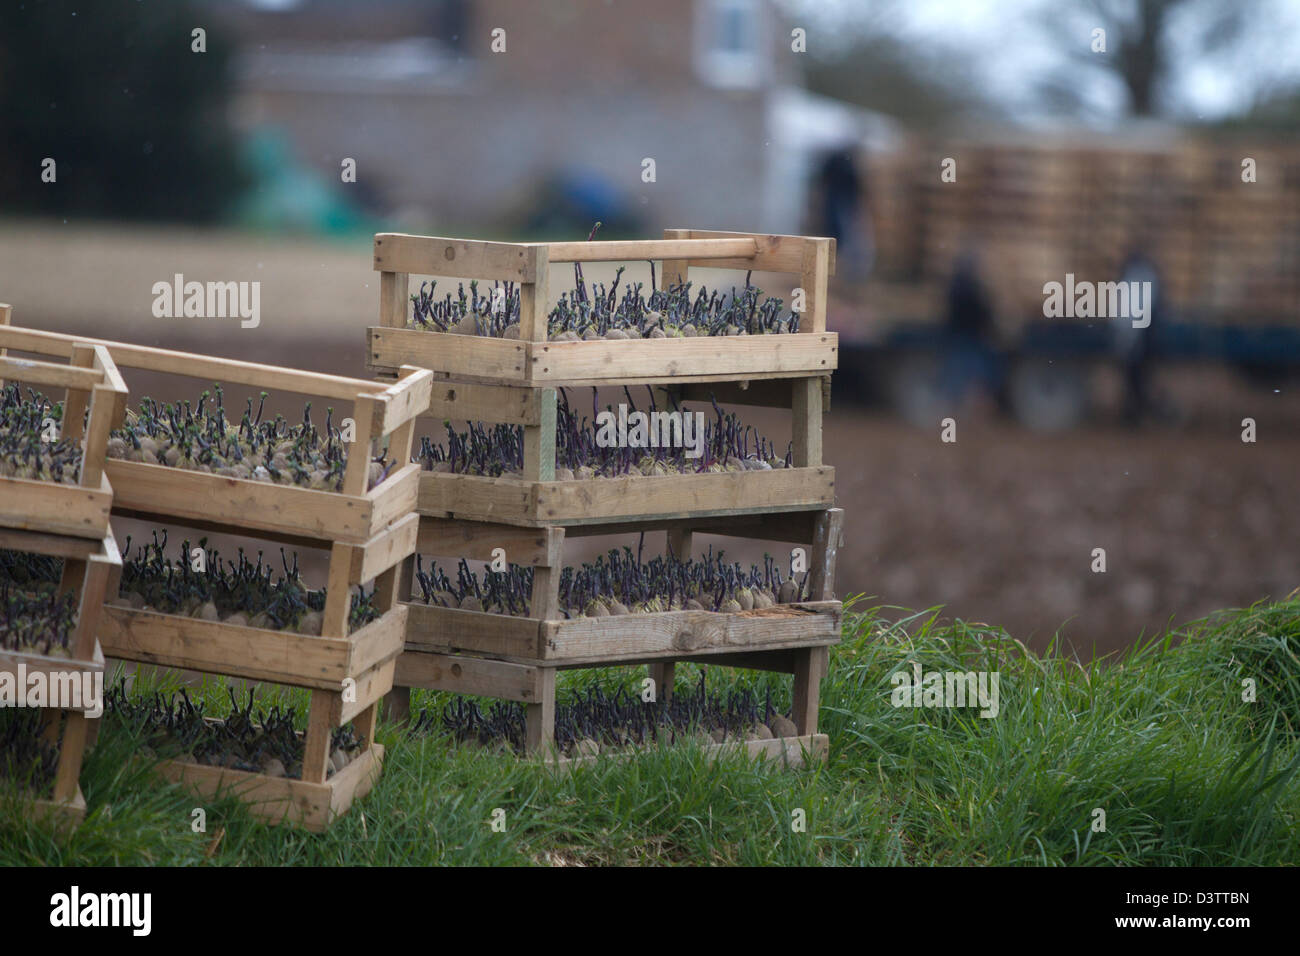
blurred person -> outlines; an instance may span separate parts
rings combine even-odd
[[[1134,427],[1140,424],[1144,416],[1152,411],[1150,383],[1152,328],[1162,317],[1161,285],[1156,265],[1145,252],[1141,243],[1131,248],[1122,265],[1120,280],[1126,283],[1149,283],[1149,293],[1144,294],[1150,322],[1145,328],[1134,327],[1132,315],[1116,316],[1111,322],[1111,336],[1113,353],[1122,368],[1125,391],[1123,406],[1123,420],[1128,425]]]
[[[978,257],[973,250],[967,250],[957,257],[946,291],[945,331],[946,337],[942,377],[943,390],[954,402],[960,402],[974,384],[987,393],[994,388],[994,363],[993,346],[994,314],[987,292],[981,277]]]
[[[865,179],[858,167],[854,148],[846,146],[831,151],[824,156],[819,167],[817,179],[820,193],[821,218],[819,232],[837,240],[837,271],[841,276],[862,280],[870,274],[874,258],[874,246],[869,217],[864,215],[864,201],[867,194]]]

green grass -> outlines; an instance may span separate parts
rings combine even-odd
[[[207,833],[191,832],[192,797],[155,779],[124,727],[108,722],[84,766],[82,785],[91,811],[82,827],[69,837],[21,819],[9,796],[0,806],[0,864],[398,864],[1087,864],[1195,865],[1278,864],[1300,859],[1300,602],[1292,601],[1225,613],[1163,636],[1109,661],[1081,664],[1051,651],[1037,656],[1001,631],[982,624],[944,621],[936,610],[898,618],[892,608],[850,612],[843,644],[833,650],[820,719],[833,748],[826,767],[785,772],[736,758],[712,763],[694,748],[667,749],[565,772],[485,752],[452,752],[442,737],[409,737],[394,725],[381,725],[379,740],[389,748],[383,777],[373,793],[324,835],[254,823],[232,800],[207,806]],[[915,660],[927,671],[997,671],[1001,713],[985,720],[973,710],[894,708],[889,675]],[[641,673],[630,669],[566,674],[564,688],[595,680],[633,682]],[[709,680],[782,687],[779,677],[713,670]],[[807,832],[791,832],[792,812],[805,812]],[[1243,679],[1255,680],[1256,702],[1242,701]],[[225,696],[224,682],[203,690],[214,705]],[[440,695],[416,693],[414,704],[442,705]],[[505,810],[505,833],[489,825],[496,808]],[[1105,832],[1093,832],[1094,808],[1105,810]],[[689,681],[699,672],[684,666],[678,680]],[[305,697],[283,692],[301,707]]]

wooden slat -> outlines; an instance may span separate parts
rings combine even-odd
[[[421,516],[420,520],[417,549],[420,554],[437,557],[463,557],[470,560],[491,560],[494,548],[505,549],[507,563],[518,565],[558,565],[563,529],[554,528],[524,528],[508,525],[472,522]]]
[[[61,437],[66,440],[80,442],[84,439],[88,407],[91,399],[91,390],[69,387],[65,393],[61,427]],[[83,344],[76,344],[73,349],[73,353],[69,360],[69,365],[85,369],[92,369],[95,361],[95,347]]]
[[[331,753],[332,731],[338,724],[338,715],[341,710],[341,691],[312,690],[310,699],[307,728],[304,734],[304,751],[302,773],[302,781],[306,783],[325,784],[327,777]]]
[[[363,545],[354,550],[351,579],[358,583],[370,581],[402,560],[415,552],[420,523],[419,514],[408,513],[405,517],[384,528]]]
[[[797,605],[780,605],[766,610],[723,614],[705,611],[677,611],[652,614],[539,622],[535,620],[411,603],[408,607],[407,649],[449,653],[459,652],[528,664],[545,663],[555,667],[647,664],[662,659],[703,661],[706,655],[793,649],[834,644],[841,640],[842,606],[839,602],[804,602]]]
[[[113,501],[113,491],[108,480],[102,477],[98,489],[93,489],[69,483],[60,483],[12,478],[0,478],[0,526],[12,529],[27,530],[57,535],[71,535],[100,541],[108,528],[109,511]]]
[[[445,518],[455,515],[486,521],[520,525],[537,525],[543,522],[528,520],[536,509],[532,506],[534,484],[517,479],[483,479],[472,476],[422,471],[419,476],[418,507],[419,514]]]
[[[693,239],[718,239],[748,237],[755,241],[758,252],[751,258],[692,262],[691,265],[698,265],[714,268],[726,268],[799,274],[804,268],[804,251],[810,241],[818,241],[812,237],[702,230],[673,230],[679,234],[685,232]],[[835,239],[830,239],[828,256],[828,275],[835,275]]]
[[[504,700],[531,703],[541,700],[542,684],[542,668],[532,665],[409,649],[397,659],[397,671],[394,681],[398,686],[418,688],[492,697]]]
[[[670,553],[680,559],[685,559],[693,555],[693,531],[688,528],[682,527],[672,529],[667,532],[667,543]]]
[[[658,287],[664,290],[671,288],[674,284],[685,283],[689,278],[689,260],[685,258],[667,258],[662,261],[662,267]],[[663,240],[680,240],[689,239],[689,231],[682,230],[664,229],[663,234]]]
[[[788,377],[801,372],[828,373],[836,369],[838,358],[838,340],[835,332],[812,335],[775,334],[746,336],[719,336],[611,341],[552,342],[532,345],[528,361],[528,381],[535,384],[578,385],[689,380],[703,381],[754,378]]]
[[[817,729],[820,700],[820,686],[827,669],[828,651],[824,646],[796,652],[796,665],[794,676],[792,713],[794,722],[800,734],[815,734]]]
[[[98,345],[94,347],[94,368],[104,375],[106,388],[113,393],[113,410],[109,420],[112,428],[120,428],[125,420],[126,405],[129,399],[129,390],[116,365],[112,360],[111,355],[106,347]]]
[[[379,321],[382,326],[393,328],[406,328],[410,308],[409,287],[409,274],[402,272],[382,271],[380,279],[380,292]]]
[[[103,542],[90,538],[66,535],[48,534],[31,531],[21,531],[0,526],[0,549],[14,550],[76,560],[84,560],[101,551]]]
[[[6,303],[0,303],[0,328],[10,326],[12,315],[12,306]],[[7,349],[0,346],[0,358],[7,357]],[[4,388],[6,383],[4,379],[0,376],[0,389]]]
[[[341,702],[341,709],[335,720],[336,724],[340,726],[356,718],[365,716],[368,711],[392,689],[397,653],[390,658],[356,678],[355,700]]]
[[[539,671],[539,701],[525,704],[526,731],[525,736],[525,749],[528,754],[538,754],[554,750],[554,739],[556,684],[556,673],[553,669],[545,668]]]
[[[792,384],[792,463],[797,468],[815,467],[822,465],[822,448],[823,426],[821,377],[794,380]]]
[[[101,646],[95,645],[91,656],[83,660],[72,658],[47,656],[35,653],[0,649],[0,674],[12,675],[15,682],[21,668],[28,676],[39,673],[46,675],[47,680],[57,680],[66,675],[77,675],[86,674],[103,673],[105,669],[105,659]]]
[[[188,530],[224,534],[236,534],[299,549],[329,549],[333,539],[317,534],[305,534],[279,530],[235,525],[228,521],[212,521],[191,517],[177,518],[173,521],[171,516],[152,511],[122,506],[114,503],[111,514],[115,518],[125,518],[158,524],[161,520],[168,522],[172,527],[181,526]]]
[[[383,391],[388,384],[282,367],[72,335],[0,326],[0,345],[26,351],[40,350],[70,358],[77,343],[105,347],[116,366],[168,373],[232,384],[252,385],[285,392],[349,400],[360,394],[372,394]]]
[[[364,711],[352,718],[355,737],[367,746],[375,742],[379,715],[378,700],[368,705]],[[389,689],[391,693],[391,675],[390,673]]]
[[[418,502],[421,473],[419,464],[411,463],[392,473],[379,485],[368,493],[365,500],[371,503],[370,528],[372,533],[414,511]]]
[[[328,568],[325,605],[323,611],[321,635],[326,637],[341,638],[347,635],[351,601],[351,587],[353,583],[351,571],[359,547],[336,541],[332,544]]]
[[[743,753],[750,758],[779,763],[785,768],[796,769],[816,763],[824,763],[829,753],[829,737],[823,734],[810,735],[763,740],[733,741],[710,745],[702,748],[710,760],[723,759],[738,753]],[[633,759],[639,752],[635,750],[577,757],[561,757],[547,761],[560,769],[568,769],[610,759]]]
[[[343,494],[350,497],[360,497],[365,495],[369,489],[369,468],[373,454],[372,439],[379,437],[374,431],[374,422],[383,420],[383,398],[363,395],[356,398],[354,405],[355,437],[349,447],[342,488]]]
[[[739,653],[724,647],[703,649],[690,653],[674,650],[657,650],[614,655],[598,654],[584,657],[538,660],[523,658],[503,658],[522,663],[541,663],[559,670],[575,670],[599,667],[649,665],[665,661],[680,662],[691,662],[706,665],[715,659],[732,657]],[[794,638],[765,644],[753,651],[755,655],[768,655],[789,651],[802,650],[812,646],[831,646],[840,642],[839,636],[823,636],[812,638]]]
[[[718,238],[667,238],[659,240],[553,242],[544,244],[553,263],[624,261],[639,260],[704,260],[736,258],[751,258],[758,255],[758,245],[753,237],[742,236]]]
[[[744,650],[785,641],[813,641],[838,636],[842,614],[837,602],[824,602],[819,604],[779,605],[768,609],[726,614],[703,611],[681,611],[653,614],[543,622],[541,632],[542,658],[549,661],[658,652],[691,652],[710,647]]]
[[[426,412],[430,405],[433,387],[433,372],[409,366],[402,369],[404,375],[399,381],[389,386],[383,393],[382,413],[372,425],[373,437],[377,438],[390,434],[401,425]]]
[[[0,378],[35,386],[72,388],[88,390],[104,381],[103,375],[92,368],[82,368],[65,364],[11,357],[0,357]]]
[[[817,516],[810,558],[809,598],[816,600],[834,600],[833,594],[836,564],[843,524],[844,513],[842,509],[829,509]]]
[[[612,523],[631,519],[672,518],[801,510],[827,506],[834,503],[834,469],[824,466],[818,468],[610,478],[534,483],[512,478],[492,478],[425,472],[420,475],[419,509],[422,514],[443,517],[450,515],[520,525],[574,525]]]
[[[412,602],[407,605],[408,617],[406,640],[409,649],[423,647],[443,651],[465,651],[527,659],[538,659],[539,621],[528,618],[519,618],[446,608]]]
[[[523,475],[526,480],[548,482],[555,479],[555,453],[557,408],[556,399],[556,390],[552,388],[537,389],[540,415],[539,423],[534,426],[524,426],[524,452]]]
[[[529,613],[531,617],[541,620],[550,620],[559,618],[561,613],[558,601],[558,588],[561,568],[554,566],[536,566],[534,571],[530,597]]]
[[[381,233],[374,236],[374,270],[382,272],[404,272],[410,274],[524,282],[536,281],[538,247],[530,245],[389,233]]]
[[[544,342],[548,336],[549,294],[549,261],[547,249],[543,247],[535,250],[534,256],[535,280],[523,283],[520,288],[520,320],[519,327],[520,339],[531,342]]]
[[[327,782],[330,789],[328,815],[324,823],[326,827],[347,812],[354,802],[365,797],[380,779],[385,748],[373,742]]]
[[[112,419],[115,413],[117,392],[103,385],[93,388],[90,406],[90,413],[83,440],[83,451],[79,478],[79,482],[83,487],[96,488],[102,484],[107,444],[112,426]]]
[[[533,342],[415,330],[373,327],[368,330],[371,368],[392,369],[409,364],[433,370],[440,375],[504,384],[566,385],[641,384],[664,382],[698,382],[797,377],[802,373],[830,374],[839,362],[837,333],[755,335],[613,341]]]
[[[73,800],[80,793],[79,778],[86,740],[88,719],[83,712],[67,712],[62,738],[59,745],[59,759],[53,790],[53,797],[56,802],[64,803]]]
[[[78,565],[83,568],[82,583],[78,601],[78,614],[74,630],[71,636],[71,645],[74,657],[83,660],[91,659],[97,651],[98,645],[96,639],[101,612],[108,594],[109,580],[116,580],[121,566],[121,558],[114,544],[110,548],[102,550],[91,559],[84,561],[65,560],[65,576],[70,569]]]
[[[657,661],[650,664],[648,668],[648,676],[654,683],[654,689],[657,702],[665,704],[671,701],[674,691],[676,667],[676,661]]]
[[[408,623],[407,606],[399,604],[384,611],[381,617],[352,633],[349,639],[353,646],[348,677],[363,674],[383,663],[396,658],[404,645]]]
[[[364,541],[371,537],[373,504],[368,498],[222,476],[160,465],[111,459],[106,464],[106,471],[115,491],[114,506],[137,514],[176,520],[193,519],[237,533],[246,528],[314,538],[323,541],[345,540]]]
[[[377,663],[398,653],[404,641],[404,614],[383,617],[343,639],[298,634],[294,632],[265,630],[108,605],[101,614],[99,638],[107,656],[142,663],[288,685],[338,691],[346,677],[355,678]]]
[[[368,331],[369,364],[373,369],[396,368],[408,364],[460,377],[471,369],[479,377],[507,382],[525,382],[527,370],[528,343],[522,341],[405,329],[370,327]]]
[[[804,248],[804,259],[800,277],[800,284],[805,294],[805,309],[800,318],[799,332],[812,334],[824,332],[826,325],[827,291],[833,240],[808,240]]]
[[[493,385],[466,383],[438,383],[433,385],[428,414],[430,418],[526,425],[536,425],[541,423],[540,390],[521,386]]]

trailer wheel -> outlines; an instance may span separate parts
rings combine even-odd
[[[1089,402],[1088,366],[1076,361],[1038,357],[1017,359],[1013,364],[1007,383],[1007,395],[1013,415],[1023,426],[1040,431],[1062,431],[1076,426],[1082,422],[1088,410]]]
[[[899,416],[913,426],[930,427],[952,411],[951,404],[943,390],[941,375],[941,359],[931,352],[904,352],[893,357],[884,373],[890,404]]]

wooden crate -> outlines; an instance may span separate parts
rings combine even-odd
[[[829,646],[840,642],[843,608],[832,592],[843,514],[839,508],[775,516],[749,515],[701,521],[635,522],[622,530],[668,530],[673,553],[690,554],[693,531],[809,544],[810,601],[734,613],[684,610],[601,618],[562,619],[558,588],[566,528],[524,529],[446,519],[422,518],[419,551],[488,560],[494,548],[505,548],[508,561],[535,568],[529,618],[410,603],[405,650],[398,661],[390,710],[400,719],[409,714],[409,689],[415,687],[494,697],[526,704],[529,752],[545,752],[553,745],[556,670],[646,663],[657,686],[670,695],[676,663],[688,661],[789,672],[795,676],[795,722],[801,736],[816,735],[817,702]],[[586,525],[577,534],[607,533],[609,525]],[[403,592],[409,591],[409,566]]]
[[[496,477],[420,471],[418,509],[422,515],[534,527],[590,525],[645,520],[823,510],[834,505],[834,469],[822,463],[822,413],[828,398],[829,378],[815,377],[736,384],[667,386],[656,389],[656,403],[717,400],[721,403],[792,409],[792,467],[772,470],[555,480],[556,393],[554,389],[483,385],[473,383],[435,384],[426,415],[435,420],[455,418],[521,425],[524,430],[524,477]]]
[[[80,440],[83,451],[82,467],[75,484],[0,476],[0,526],[53,535],[76,536],[96,541],[107,534],[113,491],[105,472],[104,453],[110,431],[123,420],[127,390],[108,351],[100,345],[70,336],[59,348],[52,348],[42,334],[8,326],[9,306],[0,306],[0,386],[7,380],[63,392],[64,406],[61,438]],[[58,355],[68,363],[23,359],[7,354],[8,349],[41,355]]]
[[[377,704],[390,688],[405,629],[406,610],[395,601],[399,565],[414,551],[417,535],[418,464],[407,464],[367,491],[371,444],[387,436],[389,455],[409,463],[415,418],[430,405],[432,373],[407,367],[396,382],[374,382],[94,339],[89,344],[106,352],[118,366],[350,402],[356,429],[354,451],[349,455],[342,493],[323,492],[129,461],[108,461],[108,474],[123,493],[113,501],[113,513],[331,551],[321,636],[307,636],[114,607],[106,610],[100,637],[108,657],[309,688],[312,695],[302,780],[268,778],[252,788],[234,771],[215,772],[220,782],[235,780],[258,808],[267,793],[294,793],[293,808],[276,817],[315,826],[370,786],[370,772],[378,773],[382,751],[374,743]],[[331,731],[351,720],[367,746],[366,769],[327,780]],[[381,618],[353,633],[347,632],[351,587],[374,579]],[[71,353],[81,340],[54,333],[25,332],[24,341],[38,340],[53,354]],[[214,768],[188,768],[178,777],[201,793],[212,792]],[[21,330],[0,329],[0,346],[14,344],[8,337]],[[119,576],[109,583],[116,595]]]
[[[270,824],[293,823],[313,832],[321,832],[348,810],[354,802],[369,793],[380,777],[385,748],[373,741],[344,767],[320,782],[270,776],[229,768],[216,767],[178,759],[165,760],[159,766],[159,772],[166,779],[205,799],[232,797],[244,804],[251,815]],[[216,719],[208,718],[210,723],[220,723]]]
[[[380,327],[371,329],[370,365],[381,374],[407,363],[432,370],[439,376],[425,413],[431,418],[473,420],[523,426],[524,464],[522,477],[495,477],[421,472],[418,510],[425,515],[538,527],[824,509],[834,503],[834,471],[822,464],[822,414],[829,397],[829,374],[836,365],[837,342],[825,329],[826,286],[836,258],[833,239],[667,229],[663,241],[515,244],[381,234],[375,238],[375,269],[380,272]],[[792,412],[793,469],[555,481],[556,388],[563,385],[657,384],[657,402],[708,401],[785,408]],[[687,279],[692,265],[796,273],[807,298],[799,334],[618,341],[547,342],[547,273],[551,263],[662,259],[664,283]],[[410,275],[450,273],[465,277],[508,280],[521,283],[521,337],[517,341],[407,329]]]
[[[252,814],[272,822],[290,822],[320,830],[368,791],[381,770],[383,749],[374,742],[378,704],[392,687],[398,653],[403,649],[408,609],[396,601],[400,567],[415,548],[418,516],[411,512],[365,544],[332,543],[322,634],[318,636],[205,621],[156,611],[112,606],[105,608],[100,633],[106,655],[117,659],[304,688],[312,691],[302,779],[277,778],[236,770],[172,761],[163,764],[162,774],[204,797],[227,791],[246,801]],[[351,721],[367,747],[360,756],[332,778],[328,774],[332,730]],[[348,630],[351,587],[374,578],[380,617],[353,631]]]
[[[556,701],[556,677],[558,670],[651,663],[650,674],[662,699],[671,699],[676,664],[688,662],[787,673],[793,676],[793,720],[799,735],[767,741],[726,742],[715,752],[724,753],[729,748],[769,747],[789,759],[789,748],[802,746],[811,753],[825,757],[824,741],[816,743],[821,681],[827,670],[829,646],[839,642],[838,632],[833,638],[822,637],[795,642],[726,647],[710,653],[679,652],[658,656],[633,652],[592,661],[523,661],[409,646],[398,660],[397,689],[414,687],[521,702],[526,706],[527,751],[554,760],[564,760],[554,752],[554,728]],[[392,716],[403,720],[409,713],[409,697],[394,694]]]
[[[367,490],[369,455],[351,454],[341,493],[260,482],[139,462],[108,460],[106,470],[110,480],[122,489],[113,500],[113,511],[134,517],[176,519],[198,529],[256,534],[278,541],[312,544],[343,542],[371,546],[391,525],[414,510],[418,494],[418,465],[410,464],[398,469],[373,489]],[[37,340],[51,352],[68,355],[79,341],[106,349],[118,367],[139,369],[350,402],[356,426],[355,447],[366,448],[386,436],[395,456],[408,459],[414,419],[429,406],[432,383],[429,371],[407,368],[396,383],[374,382],[194,354],[99,340],[79,340],[63,334],[0,328],[0,346],[12,344],[9,337],[22,333],[26,340]]]
[[[381,774],[384,746],[373,742],[344,768],[323,782],[276,778],[228,768],[220,768],[173,760],[162,763],[159,770],[165,778],[206,799],[229,795],[239,799],[253,816],[269,823],[295,823],[310,831],[321,832],[372,789]]]
[[[70,337],[68,344],[52,350],[39,334],[10,327],[11,307],[0,303],[0,386],[7,380],[63,391],[63,438],[82,442],[82,465],[75,484],[0,477],[0,548],[61,558],[65,564],[58,590],[78,593],[78,609],[69,658],[19,651],[0,651],[0,673],[18,674],[103,674],[104,657],[96,635],[106,588],[121,561],[108,524],[113,491],[104,471],[104,455],[109,433],[123,418],[127,391],[109,352],[98,344]],[[42,708],[44,738],[58,747],[59,756],[52,796],[23,801],[32,818],[50,818],[59,826],[74,826],[84,818],[86,806],[78,781],[84,752],[98,722],[83,709]],[[66,363],[24,359],[8,353],[10,349],[22,353],[63,358]]]
[[[77,618],[70,641],[71,657],[64,657],[31,652],[0,650],[0,672],[18,683],[21,676],[42,673],[48,681],[55,675],[103,675],[105,668],[103,649],[96,638],[106,590],[121,562],[111,531],[96,543],[85,537],[51,535],[0,526],[0,548],[63,558],[64,568],[58,590],[78,593]],[[76,826],[84,817],[86,805],[78,783],[84,752],[98,729],[98,716],[89,716],[84,700],[81,707],[42,708],[43,737],[58,749],[59,759],[51,798],[36,797],[23,801],[33,819],[48,818],[59,827]]]
[[[381,769],[383,749],[375,741],[378,704],[392,687],[397,657],[403,648],[408,608],[396,602],[399,568],[414,547],[417,518],[413,513],[400,520],[390,537],[408,544],[387,549],[382,560],[368,564],[364,545],[333,544],[322,632],[319,636],[211,622],[143,609],[106,607],[100,630],[105,653],[117,659],[310,689],[311,694],[302,779],[277,778],[236,770],[172,761],[163,764],[162,774],[204,797],[227,791],[245,800],[254,816],[274,822],[290,822],[320,830],[371,788]],[[351,721],[366,746],[361,755],[332,778],[328,774],[332,731]],[[350,587],[374,576],[379,618],[349,633]]]
[[[826,280],[835,270],[834,239],[761,234],[669,229],[662,240],[613,242],[505,243],[378,233],[374,247],[374,269],[381,273],[380,326],[369,329],[369,363],[376,371],[390,371],[409,364],[434,370],[441,379],[523,385],[587,385],[775,379],[828,374],[837,366],[838,336],[825,330]],[[616,341],[548,342],[547,337],[549,266],[555,263],[662,260],[663,285],[686,279],[691,266],[797,274],[806,298],[799,334]],[[519,282],[522,302],[520,338],[512,340],[407,329],[411,274]]]

